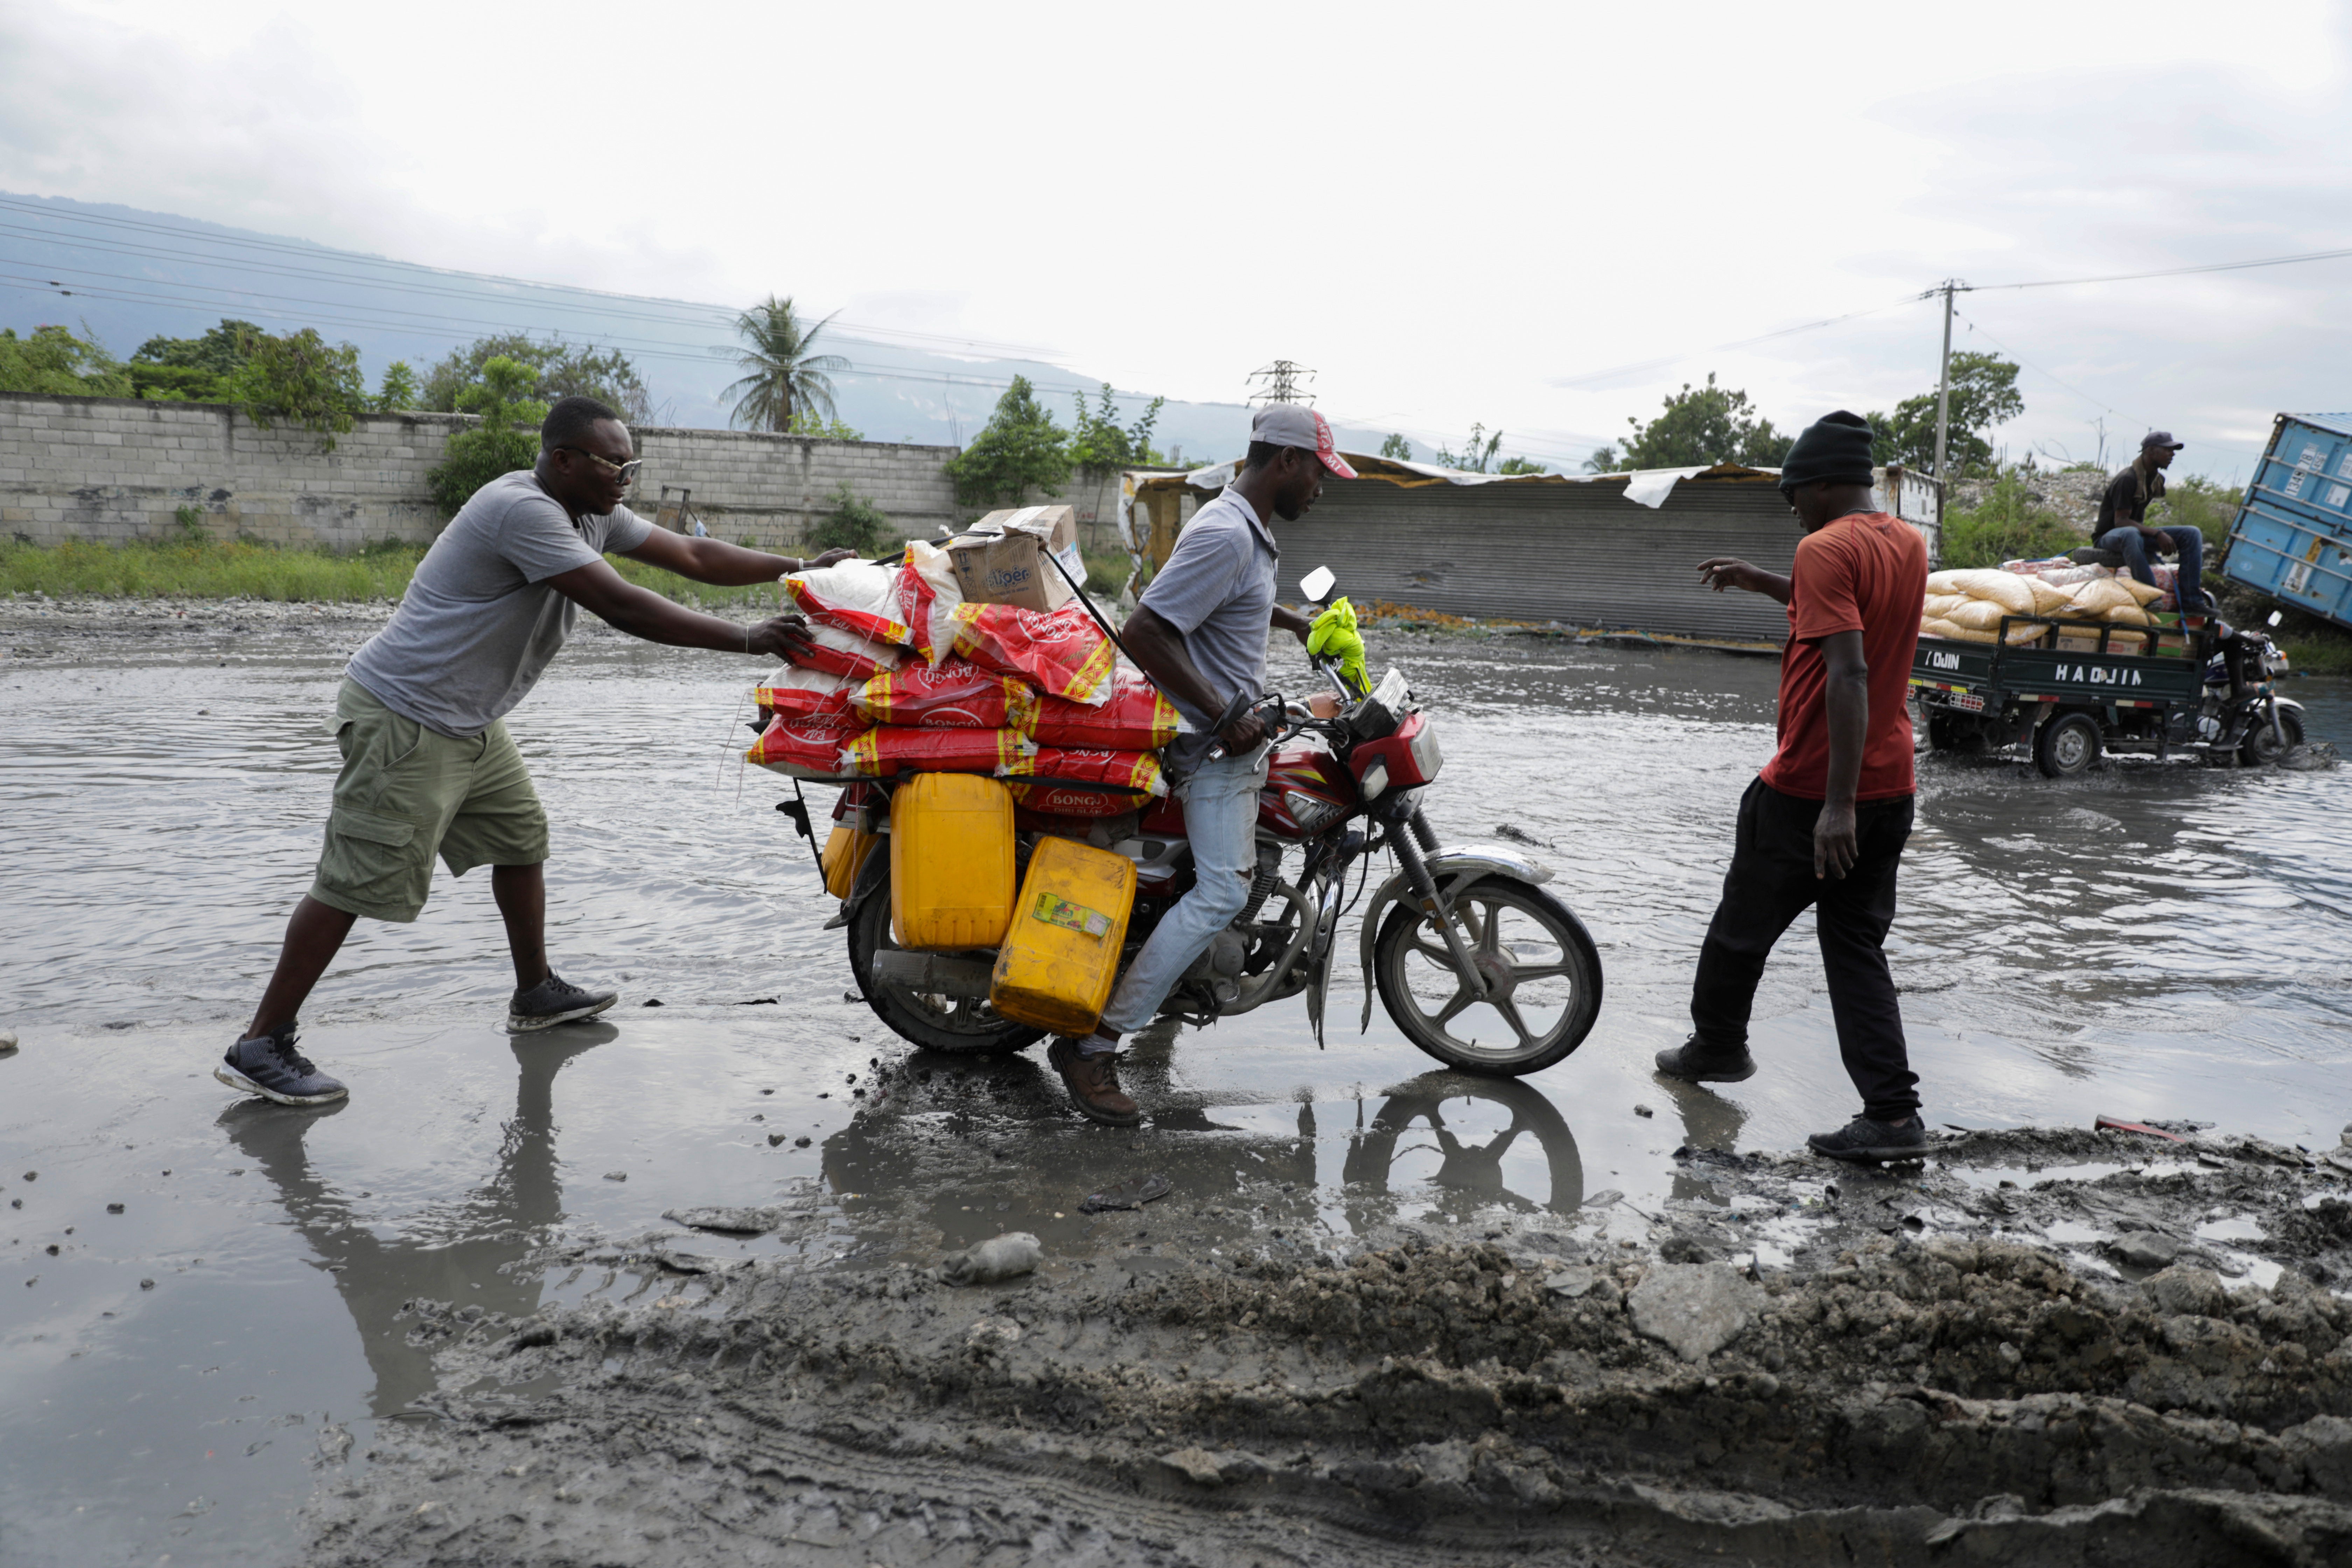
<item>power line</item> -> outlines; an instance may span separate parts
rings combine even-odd
[[[1779,329],[1722,344],[1570,377],[1553,377],[1549,384],[1565,389],[1573,389],[1643,371],[1659,369],[1707,354],[1728,352],[1782,337],[1811,331],[1916,303],[1938,290],[1929,290],[1928,294],[1910,295],[1887,304],[1861,310],[1829,318]]]
[[[2150,271],[2085,278],[2043,280],[1979,286],[1959,285],[1962,291],[2011,290],[2148,279],[2196,274],[2248,269],[2334,259],[2352,258],[2352,247],[2236,261],[2193,265]]]

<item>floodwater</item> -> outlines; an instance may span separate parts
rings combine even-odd
[[[1359,1038],[1356,976],[1335,985],[1329,1050],[1317,1050],[1297,998],[1207,1032],[1142,1036],[1128,1079],[1153,1119],[1132,1133],[1079,1124],[1036,1054],[978,1066],[913,1055],[858,1004],[805,847],[772,807],[789,784],[733,764],[747,666],[583,634],[512,721],[554,823],[550,948],[567,976],[619,983],[624,1003],[598,1023],[513,1040],[499,1028],[510,980],[485,878],[443,879],[415,926],[362,925],[308,1010],[305,1049],[353,1087],[349,1103],[308,1113],[234,1101],[208,1070],[249,1012],[311,867],[336,753],[320,726],[353,634],[277,634],[157,655],[0,662],[0,936],[11,959],[0,1017],[24,1042],[1,1066],[0,1289],[0,1563],[35,1564],[290,1562],[302,1538],[298,1511],[348,1441],[356,1469],[382,1424],[435,1419],[436,1375],[402,1315],[420,1297],[520,1314],[601,1285],[534,1261],[547,1243],[646,1235],[667,1208],[815,1193],[829,1224],[788,1244],[819,1261],[918,1260],[1004,1229],[1032,1229],[1062,1256],[1148,1237],[1153,1214],[1085,1217],[1077,1200],[1122,1175],[1163,1170],[1197,1213],[1244,1185],[1286,1195],[1230,1216],[1235,1241],[1268,1226],[1339,1239],[1431,1215],[1535,1225],[1612,1187],[1640,1206],[1679,1196],[1675,1147],[1786,1148],[1852,1114],[1805,919],[1768,972],[1754,1033],[1763,1072],[1722,1092],[1668,1087],[1649,1071],[1650,1054],[1682,1038],[1690,968],[1718,884],[1738,796],[1770,749],[1773,666],[1725,656],[1385,636],[1442,726],[1448,770],[1428,805],[1443,838],[1528,831],[1601,947],[1608,1001],[1580,1052],[1532,1081],[1495,1085],[1435,1072],[1380,1013]],[[2005,762],[1927,760],[1892,954],[1932,1122],[2086,1125],[2095,1114],[2192,1118],[2289,1142],[2330,1142],[2352,1112],[2352,772],[2224,771],[2126,762],[2063,785]],[[2352,737],[2352,688],[2303,680],[2315,739]],[[785,1247],[694,1237],[705,1254]]]

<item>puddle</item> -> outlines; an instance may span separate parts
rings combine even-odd
[[[739,666],[583,634],[511,722],[554,824],[550,942],[566,974],[620,984],[625,1004],[598,1024],[513,1041],[494,1027],[510,981],[484,878],[441,879],[415,925],[363,925],[308,1011],[304,1048],[354,1088],[350,1103],[308,1113],[234,1105],[207,1074],[266,976],[287,911],[308,881],[335,753],[319,728],[340,668],[334,642],[252,638],[234,663],[12,660],[0,673],[0,805],[19,830],[0,867],[0,937],[14,959],[6,1024],[24,1042],[0,1067],[10,1313],[0,1331],[0,1559],[13,1564],[269,1560],[292,1549],[317,1456],[346,1437],[354,1475],[382,1424],[427,1419],[446,1391],[412,1331],[421,1300],[513,1317],[589,1302],[704,1310],[702,1278],[630,1260],[656,1247],[724,1266],[763,1258],[881,1269],[1022,1228],[1073,1263],[1147,1256],[1181,1215],[1219,1251],[1339,1248],[1437,1220],[1522,1245],[1651,1237],[1674,1215],[1711,1214],[1764,1268],[1787,1268],[1803,1245],[1801,1218],[1675,1161],[1675,1150],[1789,1149],[1851,1115],[1809,927],[1801,918],[1759,992],[1756,1079],[1720,1090],[1659,1082],[1648,1057],[1685,1032],[1690,966],[1716,897],[1738,796],[1769,749],[1773,670],[1760,660],[1400,640],[1393,651],[1444,729],[1449,773],[1429,804],[1444,838],[1491,837],[1497,820],[1539,824],[1561,895],[1601,942],[1610,1002],[1583,1049],[1536,1080],[1500,1083],[1435,1071],[1377,1008],[1360,1037],[1357,976],[1339,975],[1322,1050],[1295,1000],[1208,1031],[1146,1031],[1126,1075],[1150,1120],[1131,1134],[1076,1123],[1036,1055],[979,1064],[915,1055],[856,1005],[803,848],[778,828],[778,780],[732,765]],[[2352,1000],[2336,972],[2352,849],[2323,826],[2352,808],[2352,769],[2291,775],[2116,768],[2074,785],[1930,758],[1891,952],[1933,1121],[2085,1125],[2103,1111],[2197,1115],[2287,1143],[2334,1138],[2290,1108],[2341,1105],[2352,1082]],[[746,1238],[681,1230],[667,1208],[809,1202],[785,1232]],[[1167,1174],[1171,1193],[1139,1213],[1082,1214],[1085,1194],[1149,1172]],[[1955,1173],[1975,1192],[2123,1171],[2126,1165]],[[173,736],[168,750],[126,752],[120,714],[133,699]],[[2164,921],[2113,860],[2126,841],[2163,882]],[[2314,731],[2352,732],[2352,703],[2308,681]],[[1906,1207],[1928,1232],[1960,1217],[1916,1197]],[[2050,1240],[2088,1246],[2110,1232],[2053,1223]],[[541,1265],[555,1247],[589,1247],[591,1262]],[[1820,1204],[1832,1173],[1791,1190]]]

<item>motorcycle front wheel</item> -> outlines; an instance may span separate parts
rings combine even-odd
[[[1507,877],[1487,877],[1472,883],[1454,897],[1456,916],[1489,991],[1479,997],[1456,971],[1450,950],[1417,908],[1399,903],[1384,918],[1374,948],[1374,979],[1385,1010],[1415,1047],[1457,1070],[1495,1077],[1520,1077],[1546,1069],[1576,1050],[1596,1022],[1603,994],[1600,959],[1589,933],[1567,906],[1537,887]]]
[[[845,931],[852,972],[869,1006],[894,1033],[921,1047],[950,1055],[997,1056],[1018,1052],[1044,1038],[1045,1032],[1003,1018],[984,998],[928,994],[877,980],[872,972],[871,955],[878,951],[897,949],[891,935],[891,903],[885,868],[879,885],[868,889]],[[887,851],[873,858],[887,863]]]

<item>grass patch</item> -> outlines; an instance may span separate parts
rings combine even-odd
[[[2294,669],[2315,675],[2341,676],[2352,675],[2352,638],[2339,634],[2320,633],[2282,643],[2282,647]]]
[[[286,602],[349,603],[396,600],[404,594],[426,546],[389,541],[350,552],[186,537],[114,545],[79,541],[47,546],[0,542],[0,593],[42,593],[53,597],[256,599]],[[626,580],[683,604],[709,607],[779,605],[782,590],[774,583],[729,588],[701,584],[623,557],[605,557]]]
[[[1954,510],[1944,520],[1940,564],[1947,569],[1996,568],[2010,560],[2046,558],[2083,545],[2086,539],[2054,511],[2033,501],[2018,469],[2004,470],[1976,508]]]
[[[1087,568],[1086,588],[1088,594],[1099,599],[1114,598],[1121,592],[1133,572],[1133,561],[1126,552],[1093,553],[1082,552],[1082,558]]]

